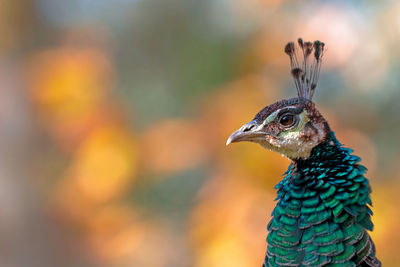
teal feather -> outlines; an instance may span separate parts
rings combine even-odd
[[[356,251],[354,246],[345,246],[345,251],[344,249],[343,253],[337,255],[332,257],[332,263],[337,264],[342,264],[349,261],[355,255],[355,251]]]
[[[357,266],[368,257],[374,257],[375,249],[372,241],[367,231],[372,230],[373,226],[371,219],[372,212],[370,208],[371,203],[369,182],[364,175],[366,168],[359,164],[360,158],[350,154],[353,150],[342,147],[335,137],[333,131],[326,142],[315,147],[307,160],[299,160],[289,166],[284,178],[276,187],[278,191],[277,205],[272,214],[272,219],[267,228],[269,232],[267,239],[268,245],[264,266]]]

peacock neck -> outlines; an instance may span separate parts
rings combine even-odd
[[[371,211],[367,205],[371,205],[369,181],[363,176],[367,168],[359,164],[360,158],[351,154],[352,150],[344,147],[337,140],[332,131],[326,141],[313,149],[309,158],[305,160],[299,160],[292,162],[287,171],[283,180],[276,186],[278,190],[277,205],[272,214],[272,218],[268,226],[268,249],[265,265],[296,263],[322,265],[328,263],[339,263],[345,260],[360,261],[366,248],[372,249],[368,242],[369,238],[368,234],[364,234],[366,230],[372,230],[373,225],[370,219]]]
[[[337,140],[333,131],[328,134],[327,140],[313,149],[309,158],[295,161],[290,165],[282,182],[277,185],[278,193],[278,199],[284,200],[295,199],[299,200],[303,209],[311,199],[320,199],[325,204],[327,199],[336,202],[341,202],[339,206],[334,206],[330,209],[329,205],[325,205],[334,215],[331,219],[340,213],[354,215],[354,216],[365,215],[365,220],[363,223],[366,229],[371,230],[373,226],[369,218],[372,213],[367,204],[371,205],[369,181],[365,178],[364,174],[367,170],[364,166],[359,164],[361,159],[357,156],[351,154],[353,150],[345,147]],[[341,205],[348,212],[341,212]]]
[[[283,181],[293,185],[295,187],[300,186],[306,189],[318,189],[319,187],[315,187],[315,183],[322,183],[340,187],[340,184],[367,181],[367,180],[363,175],[367,169],[359,163],[361,159],[357,156],[350,154],[354,151],[352,149],[343,147],[341,143],[337,140],[333,131],[328,134],[326,141],[317,146],[312,150],[309,158],[296,160],[291,163],[286,173]],[[358,180],[354,180],[354,176],[358,176]]]
[[[360,158],[355,156],[349,156],[353,151],[348,148],[344,148],[341,144],[337,139],[333,131],[328,134],[326,141],[322,143],[317,146],[312,150],[309,158],[305,159],[299,159],[294,161],[291,167],[295,167],[297,171],[303,172],[308,170],[308,168],[316,167],[328,169],[336,166],[337,165],[351,165],[360,161]],[[351,161],[347,160],[353,157]]]

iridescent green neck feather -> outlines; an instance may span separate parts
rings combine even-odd
[[[276,187],[278,190],[277,205],[272,214],[273,217],[268,226],[268,248],[265,261],[265,266],[358,266],[363,263],[367,266],[379,266],[379,262],[375,257],[375,247],[367,231],[372,230],[373,226],[370,216],[372,215],[369,182],[364,176],[366,168],[359,164],[360,158],[351,154],[352,150],[341,146],[335,137],[332,131],[325,142],[315,147],[308,159],[295,161],[290,165],[285,177]]]

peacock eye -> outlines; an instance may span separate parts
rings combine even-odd
[[[284,115],[280,117],[279,122],[282,126],[286,127],[290,127],[294,125],[296,122],[296,116],[292,114],[284,114]]]

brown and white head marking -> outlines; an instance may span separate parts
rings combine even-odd
[[[324,50],[324,43],[317,41],[313,43],[309,42],[304,42],[299,38],[298,45],[304,60],[299,64],[296,48],[294,43],[288,43],[285,47],[285,52],[289,55],[291,64],[291,73],[294,79],[298,97],[292,99],[280,101],[266,107],[257,114],[252,121],[242,126],[239,130],[235,132],[228,138],[227,145],[232,142],[249,141],[261,144],[264,147],[277,152],[293,160],[300,159],[305,159],[309,157],[312,149],[319,144],[325,141],[330,130],[327,122],[315,107],[315,105],[311,100],[317,84],[320,70],[322,57]]]

